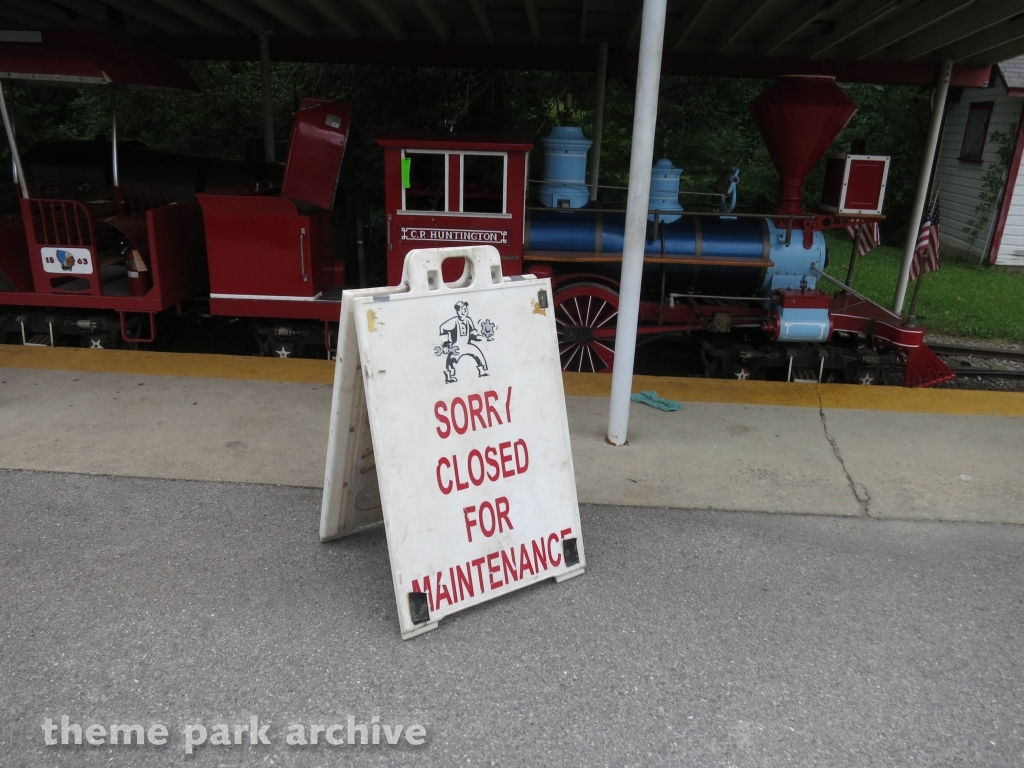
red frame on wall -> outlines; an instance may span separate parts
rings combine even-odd
[[[507,275],[521,274],[528,156],[534,145],[532,137],[423,133],[379,134],[373,138],[385,149],[385,198],[387,233],[387,282],[396,286],[401,280],[405,256],[413,249],[466,245],[493,245],[499,250],[503,263],[503,273]],[[446,171],[445,210],[405,210],[402,162],[407,153],[432,153],[445,155]],[[462,182],[465,155],[504,155],[504,213],[468,213],[463,210]],[[442,267],[445,281],[456,280],[461,274],[463,266],[452,259]]]

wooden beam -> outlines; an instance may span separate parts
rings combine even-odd
[[[22,3],[3,2],[3,15],[28,26],[36,26],[40,28],[51,28],[55,25],[82,28],[95,30],[107,27],[106,25],[67,9],[53,4],[44,0],[34,0],[29,7]]]
[[[197,27],[186,21],[182,17],[146,0],[105,0],[104,4],[120,11],[126,15],[133,16],[156,28],[173,34],[184,35],[200,34]]]
[[[159,5],[185,19],[195,24],[201,29],[217,34],[226,35],[236,34],[238,30],[221,15],[207,6],[195,0],[153,0]]]
[[[627,24],[625,35],[623,36],[622,47],[628,50],[632,45],[634,40],[639,36],[642,19],[642,2],[637,1],[633,3],[634,9]]]
[[[937,2],[927,2],[914,6],[887,19],[884,25],[861,30],[841,51],[839,58],[859,59],[868,57],[904,39],[920,33],[925,29],[938,23],[969,6],[977,5],[977,0],[937,0]]]
[[[952,59],[956,62],[972,58],[993,49],[1002,47],[1015,42],[1024,36],[1024,13],[1013,20],[987,28],[979,33],[963,39],[952,45],[938,50],[928,57],[934,59],[938,57]]]
[[[405,31],[398,20],[392,14],[386,6],[379,0],[359,0],[362,6],[386,29],[398,40],[404,40],[406,36]]]
[[[109,14],[111,10],[107,7],[94,0],[54,0],[55,4],[74,11],[79,14],[98,22],[109,28],[113,26],[111,22]],[[130,18],[125,17],[126,24]],[[135,22],[134,17],[130,21]],[[145,27],[148,25],[140,25],[139,26]]]
[[[291,29],[306,37],[313,38],[319,36],[319,26],[304,13],[298,10],[295,5],[287,0],[251,0],[264,11]]]
[[[973,7],[951,17],[944,21],[929,28],[924,32],[886,49],[885,58],[892,60],[907,61],[917,59],[1002,22],[1022,12],[1021,3],[1017,0],[999,0]]]
[[[982,65],[988,62],[996,61],[1001,62],[1024,55],[1024,38],[1017,38],[998,47],[990,49],[982,54],[969,58],[959,64],[962,66],[975,66]],[[1024,97],[1024,92],[1010,93],[1011,96]]]
[[[588,8],[589,4],[589,0],[583,0],[581,1],[579,42],[580,47],[584,47],[586,38]]]
[[[541,36],[538,11],[534,0],[524,0],[525,10],[530,30],[531,37],[534,45],[540,45],[541,41]]]
[[[760,51],[762,55],[773,55],[792,38],[812,26],[820,14],[831,4],[830,0],[806,0],[802,4],[788,13],[785,20],[779,24],[776,30],[761,47]]]
[[[331,23],[346,33],[350,38],[357,39],[360,37],[360,29],[346,13],[342,11],[337,0],[305,0],[306,3],[318,12]]]
[[[768,32],[785,19],[789,17],[788,7],[794,0],[765,0],[761,10],[757,14],[755,19],[745,28],[744,33],[751,41],[762,39]]]
[[[495,43],[495,37],[491,25],[488,11],[484,0],[469,0],[472,8],[477,18],[478,23],[483,34],[488,43]]]
[[[819,58],[826,52],[831,50],[853,36],[895,12],[898,8],[897,0],[869,0],[857,4],[855,8],[838,19],[831,25],[827,33],[820,34],[810,41],[811,49],[809,58]]]
[[[681,16],[680,33],[671,50],[676,52],[680,49],[687,37],[693,30],[704,11],[712,7],[712,3],[707,0],[689,0],[684,8]]]
[[[443,42],[449,42],[451,38],[451,33],[440,14],[438,9],[432,0],[414,0],[414,3],[437,37]]]
[[[263,33],[276,30],[280,24],[251,3],[244,0],[201,0],[207,5],[215,9],[224,15],[238,22],[254,32]]]
[[[714,53],[721,53],[744,33],[755,21],[760,15],[772,5],[771,0],[745,0],[732,15],[724,29],[715,40],[713,47]]]

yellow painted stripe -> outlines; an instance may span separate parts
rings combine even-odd
[[[660,396],[685,402],[707,402],[817,408],[821,405],[830,408],[965,415],[988,415],[1024,417],[1024,393],[925,389],[831,384],[821,386],[757,381],[737,381],[697,378],[634,376],[633,391],[656,390]],[[10,367],[151,375],[326,384],[333,382],[334,363],[326,360],[284,359],[240,356],[65,348],[48,348],[0,345],[0,366]],[[564,373],[565,393],[570,396],[609,397],[611,376],[599,374]]]
[[[324,360],[292,359],[222,355],[91,349],[35,347],[0,345],[0,366],[26,368],[151,375],[329,384],[333,382],[334,362]]]

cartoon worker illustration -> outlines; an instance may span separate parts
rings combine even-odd
[[[440,325],[440,335],[446,339],[439,347],[435,347],[434,351],[437,356],[446,355],[445,374],[446,383],[456,383],[456,365],[463,357],[470,356],[476,363],[479,377],[488,376],[488,366],[482,350],[477,346],[477,342],[493,340],[496,327],[490,320],[482,320],[479,330],[469,314],[467,301],[460,301],[453,305],[457,314]]]

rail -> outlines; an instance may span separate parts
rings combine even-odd
[[[1015,362],[1024,363],[1024,352],[989,348],[942,344],[927,342],[927,346],[938,355],[954,357],[973,357],[983,359],[1007,360]]]

